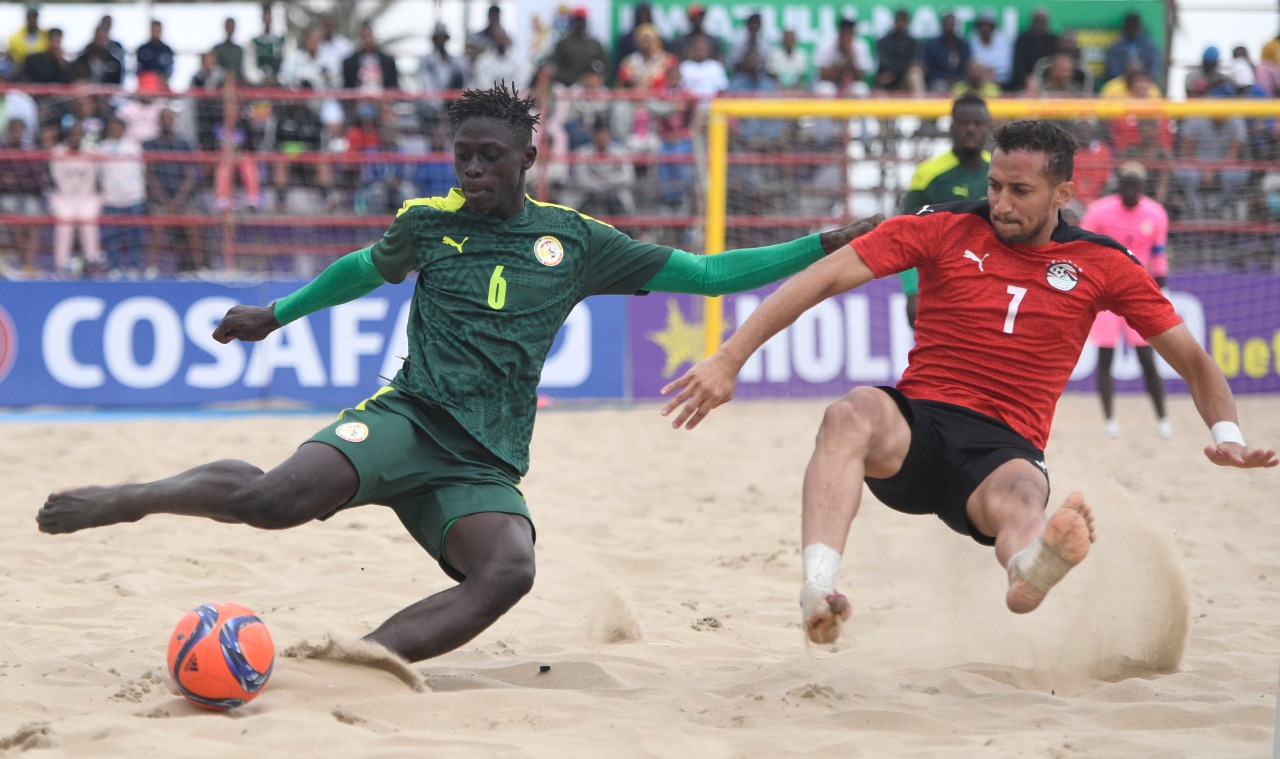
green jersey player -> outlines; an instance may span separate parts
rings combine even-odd
[[[592,294],[654,291],[717,294],[754,288],[794,273],[874,227],[878,218],[780,245],[704,257],[634,240],[607,225],[566,208],[535,202],[525,195],[525,175],[535,162],[533,102],[503,87],[467,92],[450,107],[458,187],[447,196],[407,202],[378,243],[340,259],[300,290],[268,307],[235,306],[213,333],[220,342],[260,340],[296,318],[356,298],[418,272],[408,329],[410,354],[390,384],[302,444],[291,458],[267,473],[243,461],[220,460],[153,483],[67,490],[51,496],[36,517],[42,532],[65,533],[167,513],[195,516],[277,530],[324,518],[341,509],[371,503],[390,505],[413,536],[460,585],[416,602],[391,617],[366,637],[411,662],[436,656],[466,643],[496,620],[530,590],[534,575],[534,528],[517,483],[526,470],[540,371],[559,328],[577,302]]]

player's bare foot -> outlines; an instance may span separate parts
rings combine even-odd
[[[91,486],[51,494],[37,515],[37,523],[42,532],[54,534],[75,532],[84,529],[140,519],[143,515],[126,506],[121,487],[105,487]]]
[[[805,587],[802,591],[801,606],[806,634],[812,643],[823,645],[833,644],[839,637],[842,623],[851,616],[851,607],[845,595],[836,592],[826,593]]]
[[[1010,585],[1006,597],[1008,608],[1015,613],[1028,613],[1039,606],[1051,588],[1065,576],[1068,571],[1084,560],[1096,538],[1092,513],[1081,494],[1077,492],[1071,494],[1062,506],[1050,518],[1041,537],[1034,543],[1013,556],[1008,563]]]

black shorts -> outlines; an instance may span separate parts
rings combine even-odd
[[[964,407],[942,402],[910,399],[893,387],[880,387],[894,399],[911,429],[911,444],[899,472],[887,479],[865,478],[866,485],[879,500],[894,510],[911,514],[935,514],[954,531],[971,537],[981,545],[995,545],[994,537],[982,534],[968,517],[967,503],[974,490],[996,469],[1010,460],[1024,459],[1032,463],[1048,477],[1043,452],[1001,421]]]

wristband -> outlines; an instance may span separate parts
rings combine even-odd
[[[1211,427],[1211,433],[1216,446],[1226,443],[1234,443],[1243,446],[1245,445],[1241,430],[1236,423],[1227,421],[1215,422]]]

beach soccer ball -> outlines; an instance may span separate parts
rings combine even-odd
[[[186,612],[170,636],[167,658],[169,674],[181,694],[196,705],[212,710],[223,711],[235,708],[255,698],[266,684],[271,674],[274,658],[274,645],[266,625],[249,609],[233,603],[210,603]]]

